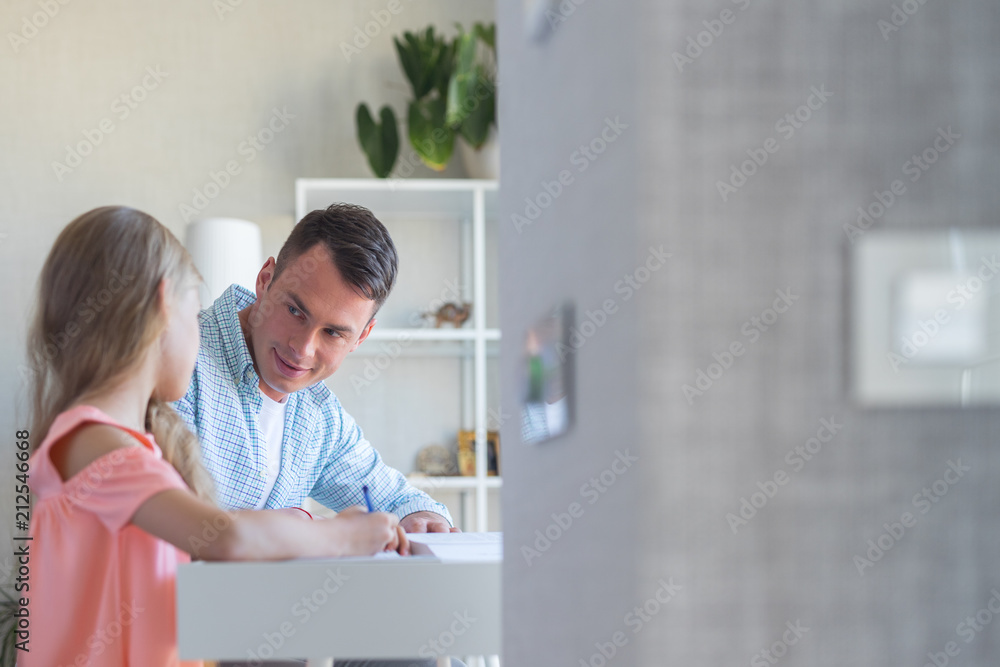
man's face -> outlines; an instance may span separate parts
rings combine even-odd
[[[368,336],[375,321],[372,317],[374,302],[360,294],[342,278],[327,249],[319,243],[293,261],[274,279],[275,260],[270,257],[257,276],[255,303],[240,314],[255,365],[262,381],[261,390],[274,400],[283,401],[286,395],[313,385],[329,377],[337,370],[344,358]]]

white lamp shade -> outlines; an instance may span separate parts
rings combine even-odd
[[[191,222],[186,228],[185,245],[204,280],[201,292],[201,307],[206,308],[234,282],[253,291],[257,275],[262,265],[261,235],[259,226],[249,221],[231,218],[209,218]]]

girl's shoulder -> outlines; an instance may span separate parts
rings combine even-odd
[[[119,424],[113,419],[95,407],[80,405],[72,408],[60,414],[54,422],[49,436],[48,451],[49,459],[63,482],[70,479],[97,459],[117,449],[129,447],[145,447],[153,450],[152,444],[141,435]]]

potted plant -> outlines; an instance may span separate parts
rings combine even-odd
[[[14,593],[13,588],[10,584],[0,584],[0,667],[14,667],[17,659],[17,653],[16,644],[20,606],[19,599]]]
[[[433,25],[418,33],[406,32],[394,41],[402,69],[410,84],[412,95],[407,111],[407,138],[422,162],[433,169],[442,171],[452,157],[457,134],[472,150],[481,151],[491,138],[495,144],[496,110],[495,61],[495,26],[477,23],[468,33],[459,26],[459,34],[451,40],[435,33]],[[366,103],[361,102],[356,109],[357,137],[370,165],[377,176],[384,178],[391,173],[399,153],[399,136],[395,112],[387,104],[380,109],[378,122],[372,115]]]

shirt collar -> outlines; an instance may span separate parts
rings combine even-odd
[[[252,291],[238,284],[232,284],[212,305],[224,346],[223,355],[234,383],[248,382],[255,388],[259,387],[260,379],[253,366],[253,359],[248,348],[239,319],[238,312],[255,303],[256,295]],[[324,382],[319,382],[297,393],[308,393],[321,403],[333,394]]]
[[[246,342],[239,319],[238,312],[254,303],[256,298],[254,293],[242,286],[233,283],[213,304],[216,322],[220,332],[223,344],[223,354],[231,376],[235,384],[249,380],[255,387],[259,379],[253,367],[253,360]]]

